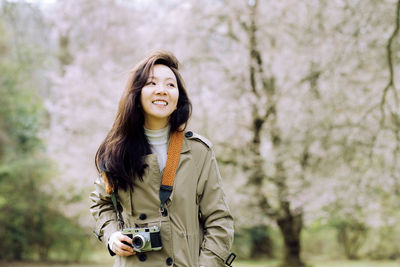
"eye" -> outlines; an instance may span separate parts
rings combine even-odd
[[[168,83],[168,86],[171,87],[175,88],[176,87],[174,83]]]
[[[157,84],[153,81],[149,81],[144,85],[148,86],[146,85],[155,85]]]

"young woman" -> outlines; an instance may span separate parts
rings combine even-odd
[[[178,61],[170,52],[158,51],[148,56],[135,67],[120,102],[115,121],[107,136],[98,149],[96,156],[96,166],[100,174],[95,183],[95,190],[90,196],[92,201],[91,212],[96,221],[96,228],[99,238],[103,237],[111,255],[117,255],[114,266],[179,266],[183,267],[202,266],[206,267],[223,266],[229,254],[233,239],[233,221],[221,185],[221,179],[216,160],[209,141],[205,138],[193,132],[184,130],[191,113],[191,105],[181,76],[178,70]],[[172,186],[172,192],[163,206],[160,209],[160,187],[169,152],[174,153],[168,150],[170,140],[174,133],[183,131],[184,135],[180,150],[178,163]],[[153,250],[137,253],[132,247],[132,239],[122,233],[123,228],[143,228],[159,226],[162,246],[161,250]],[[117,198],[118,213],[115,209],[110,192],[114,191]],[[122,217],[123,225],[118,221]]]

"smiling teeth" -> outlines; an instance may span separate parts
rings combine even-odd
[[[162,105],[167,106],[168,103],[163,101],[154,101],[151,103],[158,105]]]

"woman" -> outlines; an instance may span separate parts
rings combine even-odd
[[[223,266],[229,254],[233,238],[233,220],[221,187],[221,179],[211,144],[206,138],[185,129],[191,112],[191,105],[181,76],[178,71],[178,61],[170,52],[158,51],[148,56],[135,67],[120,102],[115,121],[107,136],[98,149],[96,156],[96,167],[101,175],[95,182],[95,190],[90,196],[92,202],[91,211],[96,221],[96,231],[108,247],[111,255],[117,255],[114,266],[203,266],[207,267]],[[160,205],[160,186],[166,164],[168,151],[168,146],[171,136],[183,131],[184,136],[177,155],[177,166],[170,195],[164,205]],[[122,228],[141,228],[158,226],[160,230],[162,249],[157,251],[149,251],[140,254],[132,248],[132,240],[129,236],[122,234]],[[110,194],[114,190],[118,204],[114,206]],[[123,226],[117,221],[122,216]],[[113,206],[118,207],[118,213]]]

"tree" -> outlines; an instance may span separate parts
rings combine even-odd
[[[41,14],[39,10],[24,3],[13,3],[1,2],[0,38],[0,85],[0,161],[0,222],[2,226],[0,230],[0,259],[15,260],[21,260],[39,258],[43,260],[48,260],[50,251],[65,252],[70,253],[69,257],[80,258],[86,244],[84,237],[85,235],[80,226],[70,219],[65,217],[53,204],[55,199],[51,187],[47,184],[54,173],[54,166],[46,154],[41,136],[42,130],[46,124],[46,114],[40,95],[42,91],[38,89],[41,84],[35,75],[33,70],[38,71],[41,67],[41,39],[36,36],[41,20]],[[32,28],[26,27],[24,19],[32,21]],[[20,31],[20,23],[24,23],[24,31]],[[28,46],[33,43],[38,46],[34,48]]]
[[[399,177],[396,94],[398,78],[395,71],[398,63],[396,31],[393,0],[379,1],[232,1],[130,1],[80,1],[80,10],[72,1],[58,1],[49,16],[54,30],[53,49],[60,52],[55,56],[60,67],[51,74],[52,89],[46,100],[51,119],[47,143],[52,158],[57,158],[62,171],[58,183],[59,189],[66,187],[71,188],[66,198],[71,199],[88,194],[95,174],[92,162],[96,149],[112,122],[119,96],[124,86],[125,78],[122,73],[150,49],[165,48],[172,50],[183,63],[183,73],[195,108],[191,126],[214,141],[216,153],[227,184],[226,188],[239,226],[275,224],[280,228],[285,245],[286,265],[300,265],[301,230],[308,222],[321,218],[347,224],[362,224],[369,234],[368,228],[385,225],[383,218],[390,217],[390,228],[399,216],[398,212],[388,206],[398,205]],[[87,214],[87,204],[82,201],[73,210]],[[387,47],[390,47],[393,70],[388,72]],[[353,228],[336,226],[350,233]],[[392,73],[392,85],[388,81],[388,73]],[[384,94],[387,83],[390,88]],[[380,104],[384,99],[383,112]]]
[[[375,34],[388,25],[394,24],[392,20],[377,21],[394,8],[390,2],[380,3],[372,1],[362,4],[346,1],[317,1],[305,3],[264,2],[252,1],[245,3],[220,1],[209,9],[207,24],[209,33],[207,46],[211,48],[206,58],[211,58],[226,78],[223,85],[218,84],[219,95],[225,98],[223,118],[231,107],[235,106],[236,125],[224,123],[223,119],[214,125],[231,129],[223,132],[225,150],[217,154],[221,162],[241,166],[248,176],[250,201],[253,205],[253,214],[256,210],[275,221],[281,229],[286,246],[284,266],[302,266],[300,258],[300,233],[305,215],[310,219],[320,217],[348,216],[352,214],[359,220],[371,225],[372,218],[362,214],[370,214],[377,199],[385,199],[384,195],[371,196],[371,192],[379,191],[397,177],[392,174],[378,183],[373,177],[386,169],[378,163],[390,150],[370,157],[370,150],[376,135],[368,134],[376,131],[376,101],[370,101],[381,94],[383,60],[381,56],[385,50],[379,41],[382,36]],[[343,203],[342,208],[330,213],[324,213],[324,208],[337,203]],[[383,146],[396,143],[392,135]],[[209,113],[215,112],[216,101],[213,103]],[[366,62],[377,62],[371,65]],[[247,75],[243,75],[245,68]]]

